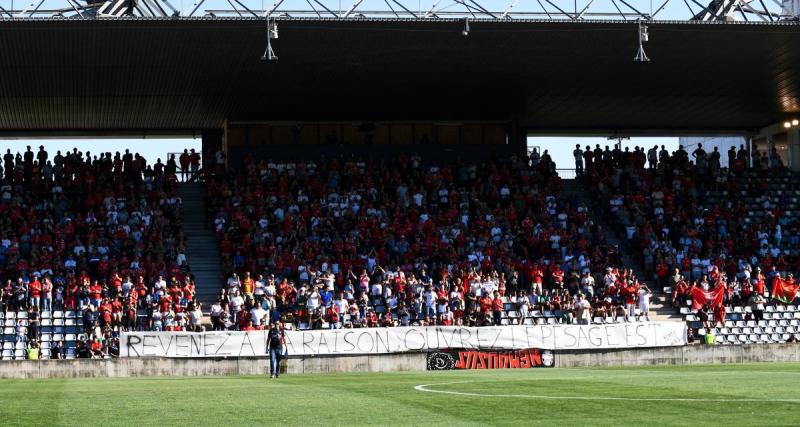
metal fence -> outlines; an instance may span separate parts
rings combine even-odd
[[[576,179],[577,177],[577,173],[576,169],[572,168],[573,169],[563,169],[557,168],[556,171],[558,175],[561,179]]]

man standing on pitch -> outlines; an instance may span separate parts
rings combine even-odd
[[[267,346],[270,356],[270,378],[278,378],[280,373],[280,362],[283,356],[285,340],[285,334],[282,325],[278,320],[272,322],[268,331],[267,340]]]

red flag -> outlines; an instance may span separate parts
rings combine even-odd
[[[720,286],[710,291],[705,291],[698,287],[694,287],[692,290],[692,306],[693,310],[700,310],[704,305],[709,304],[712,309],[723,305],[723,299],[725,288],[724,286]]]
[[[786,280],[776,276],[773,281],[773,286],[771,294],[772,298],[780,301],[786,304],[790,304],[796,297],[798,292],[798,285],[795,285]]]

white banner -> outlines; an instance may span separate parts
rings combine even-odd
[[[266,356],[266,331],[239,332],[232,331],[196,333],[186,332],[144,332],[122,332],[120,340],[120,357],[169,357],[173,358],[186,357],[225,357]]]
[[[510,350],[533,348],[552,350],[578,350],[680,346],[687,344],[686,324],[682,322],[644,322],[639,323],[581,325],[550,325],[483,327],[412,327],[293,331],[286,331],[287,352],[291,356],[379,354],[451,349]],[[164,357],[241,357],[266,355],[266,331],[248,332],[213,332],[199,333],[177,332],[135,332],[123,333],[121,339],[121,357],[159,356]]]

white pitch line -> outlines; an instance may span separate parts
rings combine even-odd
[[[559,396],[537,395],[513,394],[491,394],[451,391],[429,389],[428,387],[440,385],[445,385],[474,383],[477,381],[459,381],[457,382],[450,382],[418,385],[413,388],[416,390],[422,392],[447,394],[454,395],[478,397],[528,398],[556,400],[591,400],[614,401],[658,401],[656,402],[671,401],[700,402],[731,402],[764,403],[774,402],[785,403],[800,403],[800,399],[760,399],[738,398],[663,398],[631,397],[584,396]]]

